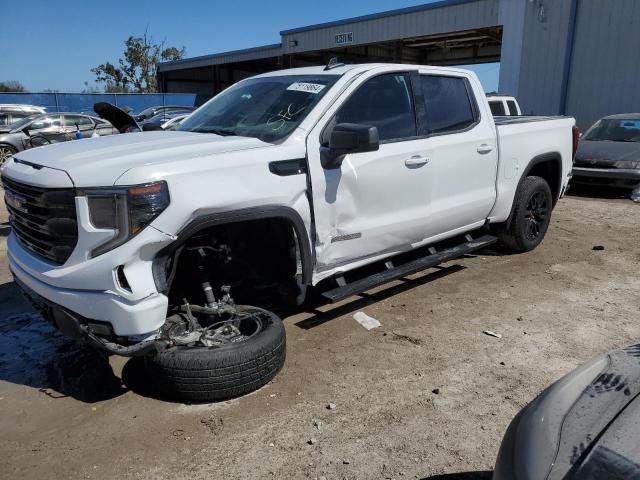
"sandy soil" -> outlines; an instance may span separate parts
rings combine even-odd
[[[596,354],[639,341],[640,305],[640,206],[627,200],[568,197],[558,205],[546,240],[536,251],[523,255],[506,255],[490,249],[334,306],[325,306],[287,318],[288,358],[283,370],[270,385],[248,396],[219,404],[185,405],[158,400],[138,389],[129,364],[123,373],[124,359],[111,357],[109,364],[66,340],[31,312],[21,300],[3,261],[8,227],[0,222],[0,429],[0,478],[236,479],[291,478],[346,479],[409,478],[452,479],[456,473],[469,472],[468,479],[488,478],[504,431],[515,413],[551,382]],[[382,327],[368,332],[352,318],[359,310],[381,321]],[[486,336],[483,329],[501,333],[502,339]],[[591,250],[595,244],[606,247],[601,251]]]

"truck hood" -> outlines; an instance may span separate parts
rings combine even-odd
[[[14,156],[17,160],[36,166],[41,166],[64,171],[68,174],[76,187],[111,186],[126,171],[136,167],[192,159],[196,157],[207,156],[268,146],[269,144],[255,138],[230,136],[224,137],[213,134],[175,131],[155,131],[151,132],[132,133],[71,141],[28,150],[21,152]]]

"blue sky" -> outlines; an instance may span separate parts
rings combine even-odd
[[[90,68],[106,61],[116,63],[124,48],[124,42],[129,35],[140,36],[147,26],[156,40],[166,40],[168,45],[185,46],[189,57],[280,42],[280,30],[432,2],[403,0],[368,0],[364,2],[351,2],[343,0],[325,0],[318,2],[250,0],[231,2],[187,0],[124,1],[120,0],[95,1],[91,0],[31,0],[26,3],[13,0],[0,0],[0,10],[3,18],[12,20],[3,23],[0,34],[0,81],[17,80],[32,92],[48,89],[70,92],[77,92],[84,88],[84,82],[94,83]],[[497,89],[499,64],[487,64],[474,67],[487,91]]]

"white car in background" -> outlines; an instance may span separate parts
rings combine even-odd
[[[522,115],[520,107],[515,97],[509,96],[504,96],[492,94],[488,94],[487,97],[491,111],[494,116],[518,116]]]

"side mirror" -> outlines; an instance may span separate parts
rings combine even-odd
[[[376,151],[379,149],[379,136],[377,127],[373,126],[349,123],[342,123],[334,126],[329,141],[329,146],[321,149],[321,163],[324,169],[335,169],[340,168],[345,155],[353,153]]]

